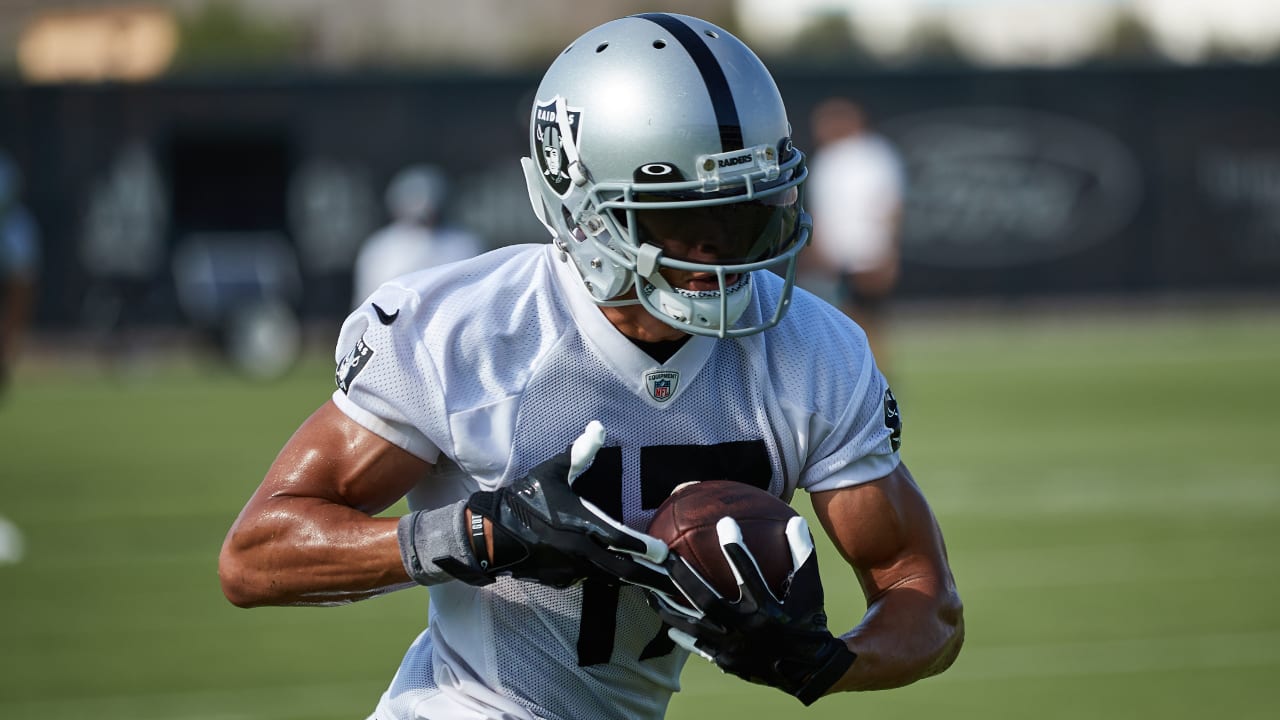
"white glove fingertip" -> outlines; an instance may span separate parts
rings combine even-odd
[[[812,536],[805,518],[801,516],[795,516],[788,521],[785,532],[793,561],[793,571],[798,571],[814,551],[814,546]]]
[[[696,639],[691,635],[675,628],[668,629],[668,635],[673,642],[689,652],[700,656],[709,662],[714,662],[714,658],[710,655],[696,646]]]
[[[569,480],[570,484],[588,468],[592,463],[596,454],[603,445],[605,440],[606,434],[602,423],[597,420],[589,421],[584,431],[572,444],[570,455],[571,463],[569,473]]]
[[[746,545],[740,527],[734,518],[725,515],[716,524],[716,531],[722,552],[727,545],[736,544],[745,549]],[[739,586],[745,582],[736,565],[725,551],[725,557]]]
[[[735,519],[729,516],[726,516],[717,521],[716,526],[717,535],[721,546],[732,543],[743,544],[743,538],[741,529]]]

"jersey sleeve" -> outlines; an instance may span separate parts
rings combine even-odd
[[[898,466],[902,429],[900,409],[886,379],[876,365],[870,351],[866,347],[858,380],[849,396],[843,412],[830,422],[814,419],[813,435],[814,449],[801,477],[800,486],[810,492],[830,490],[871,481],[886,475]]]
[[[332,397],[337,407],[358,423],[386,440],[431,463],[435,463],[440,455],[446,424],[435,419],[443,417],[442,395],[434,364],[420,339],[417,296],[397,285],[384,285],[376,291],[346,319],[342,327],[335,350],[337,388]]]

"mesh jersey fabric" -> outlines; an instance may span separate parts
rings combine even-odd
[[[550,244],[505,247],[446,268],[428,269],[383,285],[344,322],[336,352],[339,385],[334,403],[363,426],[436,466],[408,498],[412,509],[437,507],[509,483],[571,443],[591,419],[603,422],[608,438],[590,469],[574,484],[578,492],[637,530],[645,528],[660,502],[682,481],[726,478],[756,484],[789,501],[797,487],[816,492],[881,478],[899,462],[885,418],[886,385],[856,324],[799,288],[781,324],[761,334],[730,340],[694,336],[664,364],[650,358],[608,323]],[[686,655],[669,641],[639,590],[591,581],[563,590],[505,578],[483,588],[454,581],[430,587],[429,627],[412,643],[376,714],[385,720],[424,717],[599,718],[660,718],[675,690]],[[758,321],[762,305],[771,309],[782,287],[779,277],[761,272],[752,276],[754,299],[742,322]]]

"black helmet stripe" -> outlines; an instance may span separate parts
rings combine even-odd
[[[676,38],[693,60],[701,75],[712,103],[718,126],[723,152],[743,149],[743,134],[740,120],[731,91],[723,70],[708,46],[695,30],[674,16],[663,13],[644,13],[636,16],[656,23]]]

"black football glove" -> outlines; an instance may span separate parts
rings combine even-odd
[[[587,577],[602,576],[648,587],[671,590],[671,584],[660,564],[667,558],[668,549],[660,540],[630,529],[572,491],[571,483],[589,467],[606,436],[602,425],[594,420],[568,450],[533,468],[527,476],[504,488],[473,493],[467,504],[473,518],[468,531],[474,560],[470,566],[450,557],[433,559],[442,570],[472,585],[490,584],[496,576],[506,575],[557,587],[566,587]],[[492,558],[487,551],[482,520],[489,519],[493,538]]]
[[[720,544],[739,584],[739,598],[724,598],[681,558],[672,553],[664,564],[680,594],[648,593],[652,606],[672,629],[667,632],[677,644],[713,662],[723,670],[749,681],[782,689],[808,706],[824,694],[854,662],[856,655],[828,631],[816,554],[806,521],[798,516],[789,522],[785,532],[792,552],[793,570],[786,582],[781,600],[775,596],[762,576],[754,557],[746,547],[738,524],[728,516],[716,523]]]

